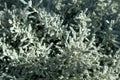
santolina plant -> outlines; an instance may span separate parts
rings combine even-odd
[[[120,21],[120,10],[119,1],[115,0],[116,1],[108,0],[1,0],[0,3],[0,80],[119,80],[120,76],[120,31],[119,25]]]

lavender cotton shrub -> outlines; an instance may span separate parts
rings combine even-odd
[[[120,78],[120,21],[120,7],[118,1],[108,0],[0,0],[0,80],[119,80]]]

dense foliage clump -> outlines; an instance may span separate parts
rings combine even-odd
[[[109,0],[0,0],[0,80],[119,80],[120,78],[120,20],[120,11],[119,0],[113,0],[115,1]]]

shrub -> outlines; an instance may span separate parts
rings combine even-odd
[[[16,0],[10,1],[10,5],[8,0],[4,0],[6,1],[1,0],[0,3],[0,61],[0,80],[10,80],[8,79],[16,80],[118,80],[120,76],[120,63],[119,65],[120,57],[120,34],[119,29],[120,16],[119,3],[111,0],[53,0]]]

